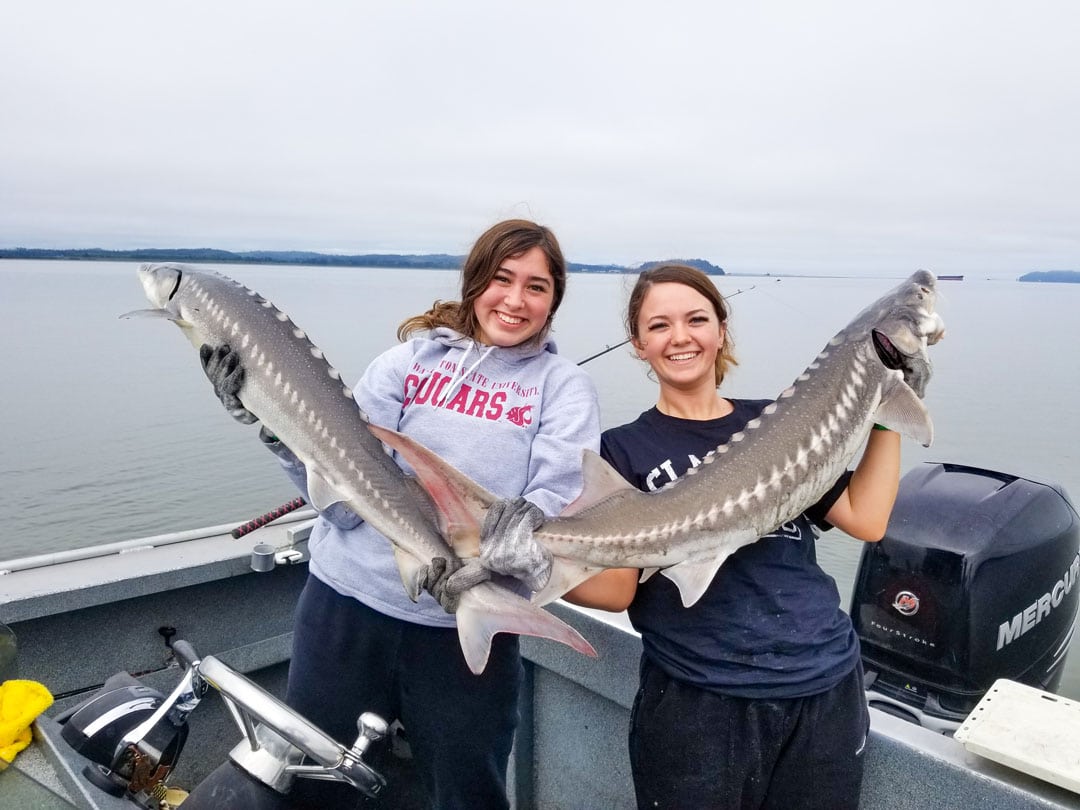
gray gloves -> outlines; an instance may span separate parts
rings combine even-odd
[[[520,497],[510,500],[502,500],[493,504],[488,511],[481,531],[480,560],[483,566],[491,571],[517,578],[535,592],[547,584],[552,568],[552,554],[532,538],[532,533],[543,523],[545,516],[541,509],[524,498]]]
[[[462,592],[489,579],[492,574],[475,559],[465,563],[456,558],[435,557],[425,569],[419,584],[437,600],[447,613],[456,613]]]
[[[214,387],[214,391],[232,417],[243,424],[252,424],[259,419],[244,407],[238,396],[244,380],[244,370],[239,352],[233,352],[227,343],[216,348],[204,343],[199,350],[200,360],[204,371]]]
[[[545,516],[539,508],[520,496],[515,499],[498,501],[490,507],[481,531],[480,552],[479,560],[462,561],[456,558],[435,557],[423,573],[420,583],[442,606],[448,613],[456,612],[462,592],[490,578],[492,572],[517,578],[534,591],[541,589],[549,579],[553,562],[551,553],[532,538],[532,532],[542,524]]]
[[[200,360],[205,373],[213,385],[215,393],[233,418],[246,425],[259,421],[257,416],[244,407],[238,396],[244,381],[244,368],[241,362],[241,355],[226,344],[214,348],[204,343],[199,350]],[[263,425],[259,432],[259,439],[281,462],[286,473],[310,502],[307,486],[307,471],[296,456],[282,441]],[[333,503],[319,513],[329,522],[341,530],[349,530],[359,525],[363,520],[343,503]]]

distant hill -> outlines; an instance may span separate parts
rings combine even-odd
[[[81,249],[43,249],[21,248],[0,249],[0,259],[75,260],[216,263],[243,263],[354,267],[372,267],[459,270],[466,257],[446,254],[375,254],[341,255],[302,251],[256,251],[234,252],[209,248],[150,248],[129,250]],[[664,262],[645,263],[639,267],[630,267],[613,264],[599,264],[567,263],[571,272],[629,273]],[[723,269],[702,259],[689,260],[675,260],[697,267],[707,273],[724,276]]]
[[[83,249],[49,249],[16,248],[0,250],[0,258],[167,262],[242,263],[336,266],[399,267],[438,269],[460,269],[463,257],[444,254],[406,255],[392,254],[339,255],[302,251],[256,251],[234,252],[209,248],[182,248],[178,249],[152,248],[127,250]]]
[[[647,262],[642,264],[638,269],[643,270],[650,269],[663,264],[674,263],[687,265],[698,269],[708,274],[715,275],[726,275],[723,269],[703,259],[667,259]]]
[[[1033,271],[1020,276],[1018,281],[1037,282],[1057,282],[1080,283],[1080,271],[1064,270],[1054,270],[1052,271]]]

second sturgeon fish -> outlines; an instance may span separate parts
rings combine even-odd
[[[707,456],[700,465],[658,492],[644,493],[629,484],[594,452],[585,451],[583,494],[558,518],[546,521],[532,534],[555,558],[550,582],[533,600],[544,605],[605,567],[644,568],[646,576],[658,568],[678,586],[684,606],[696,603],[723,562],[733,552],[802,513],[824,495],[852,461],[876,421],[929,445],[934,435],[930,417],[921,400],[931,369],[926,349],[944,334],[944,325],[936,310],[936,278],[921,270],[867,308],[834,337],[799,378],[742,431]],[[402,435],[372,425],[370,429],[407,459],[462,543],[454,545],[460,555],[472,555],[485,510],[495,498],[420,444]]]

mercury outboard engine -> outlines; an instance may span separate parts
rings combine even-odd
[[[1008,678],[1052,693],[1060,680],[1080,600],[1080,519],[1063,488],[997,472],[953,464],[926,464],[904,475],[884,540],[863,547],[850,613],[861,644],[869,705],[944,733],[954,731],[997,678]]]

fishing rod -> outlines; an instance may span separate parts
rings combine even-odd
[[[630,342],[633,338],[628,338],[614,345],[608,346],[604,349],[576,363],[580,366],[593,360]],[[748,288],[736,290],[733,294],[722,296],[725,301],[741,293],[756,289],[756,284]],[[780,279],[776,279],[778,282]]]
[[[303,506],[308,502],[302,497],[298,497],[248,522],[234,528],[231,532],[232,538],[237,539]]]

